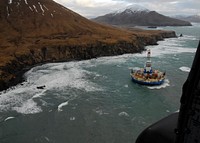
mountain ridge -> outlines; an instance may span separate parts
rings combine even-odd
[[[91,19],[97,22],[109,24],[113,25],[126,26],[191,26],[191,23],[181,20],[168,17],[158,13],[155,11],[151,11],[147,9],[143,8],[144,9],[134,11],[134,7],[133,10],[130,6],[123,10],[125,11],[120,10],[119,12],[115,12],[111,13]]]
[[[141,11],[145,12],[143,11],[149,12],[150,10],[142,6],[134,4],[135,5],[130,5],[125,8],[120,9],[111,13],[112,14],[116,14],[121,13],[127,10],[129,10],[133,12],[143,12]]]
[[[188,21],[191,22],[200,23],[200,15],[191,15],[187,16],[183,15],[179,15],[175,16],[171,16],[174,18],[178,18],[177,19]]]

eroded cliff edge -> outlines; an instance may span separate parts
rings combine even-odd
[[[124,54],[129,53],[138,53],[142,52],[147,45],[156,45],[158,40],[162,40],[165,38],[171,38],[176,37],[175,31],[157,31],[135,30],[132,34],[132,38],[126,39],[120,38],[120,40],[114,40],[109,36],[102,39],[83,41],[88,39],[77,37],[68,38],[64,35],[60,35],[33,39],[26,38],[16,41],[14,45],[18,48],[15,52],[11,53],[7,53],[8,55],[4,55],[4,57],[0,59],[1,63],[0,72],[0,90],[2,91],[23,81],[23,75],[27,70],[36,65],[41,64],[53,62],[62,62],[76,60],[83,60],[95,58],[105,56],[111,56]]]

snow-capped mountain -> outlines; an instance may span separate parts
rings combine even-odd
[[[100,16],[94,19],[93,20],[97,22],[109,24],[114,25],[133,26],[189,26],[191,25],[190,22],[185,21],[176,19],[175,18],[171,18],[158,13],[155,11],[151,11],[141,6],[136,5],[132,5],[128,7],[124,9],[123,9],[107,14],[103,16]]]
[[[143,12],[147,11],[145,12],[150,12],[150,10],[146,8],[139,5],[133,4],[135,5],[131,5],[125,8],[118,10],[112,13],[116,15],[117,14],[124,12],[124,11],[128,13],[126,14],[136,13]]]

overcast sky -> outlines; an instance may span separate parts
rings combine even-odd
[[[172,15],[180,15],[184,14],[185,15],[200,14],[200,0],[53,0],[76,12],[85,17],[89,18],[93,18],[97,16],[99,16],[118,10],[128,6],[134,4],[140,5],[150,10],[153,10],[165,15],[171,16]]]

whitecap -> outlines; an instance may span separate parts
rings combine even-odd
[[[12,88],[1,94],[0,99],[0,111],[11,111],[13,110],[19,112],[17,113],[28,114],[32,114],[41,112],[42,110],[33,99],[35,98],[39,98],[41,95],[41,91],[39,91],[32,87],[33,85],[26,83],[18,85],[14,88]]]
[[[146,87],[153,90],[154,89],[160,89],[165,88],[171,85],[168,83],[170,83],[168,79],[165,79],[163,84],[156,86],[148,86]]]
[[[100,115],[103,115],[103,110],[99,109],[100,110],[96,110],[95,112]]]
[[[37,113],[42,112],[42,109],[38,106],[36,105],[38,104],[31,99],[30,99],[26,101],[20,106],[13,107],[12,109],[18,112],[18,113],[27,114],[33,114]]]
[[[181,39],[178,39],[184,42],[187,40],[191,40],[195,41],[196,40],[200,40],[196,37],[191,35],[183,35],[183,37],[178,37]]]
[[[75,119],[75,117],[70,117],[70,121],[74,121]]]
[[[99,91],[105,90],[104,89],[95,83],[89,80],[94,77],[96,77],[101,78],[102,76],[94,72],[90,72],[86,70],[83,69],[84,65],[90,63],[87,61],[82,61],[80,62],[58,63],[47,64],[35,67],[25,73],[26,82],[23,83],[11,88],[6,91],[0,92],[1,96],[0,97],[0,111],[10,111],[14,110],[20,113],[25,114],[32,114],[37,113],[42,111],[41,106],[45,106],[48,104],[45,104],[39,105],[35,102],[39,100],[32,100],[40,97],[45,96],[48,91],[56,89],[57,90],[66,90],[66,88],[71,89],[69,88],[81,90],[88,92]],[[45,85],[45,89],[41,90],[36,88],[41,85]],[[77,98],[76,94],[73,98]]]
[[[15,118],[16,117],[8,117],[3,121],[7,121]]]
[[[123,86],[126,88],[128,88],[128,84],[127,84]]]
[[[46,141],[50,142],[50,139],[49,138],[45,136],[46,137],[44,137]]]
[[[122,116],[130,117],[128,116],[130,115],[126,112],[121,112],[117,115]]]
[[[88,80],[87,77],[95,74],[94,72],[90,72],[86,70],[85,70],[78,65],[82,63],[80,62],[70,62],[68,63],[58,63],[57,65],[53,64],[49,64],[38,67],[35,70],[35,68],[26,73],[27,80],[28,82],[37,86],[40,85],[45,85],[49,89],[56,88],[60,88],[60,89],[68,87],[73,88],[84,90],[89,92],[92,91],[97,91],[104,90],[96,84]],[[44,71],[43,68],[45,68],[45,73],[42,71]]]
[[[47,91],[45,90],[42,91],[37,93],[31,98],[39,98],[43,95],[46,95],[44,93]]]
[[[139,67],[128,67],[129,71],[130,70],[136,71],[142,69]]]
[[[111,56],[105,57],[101,57],[96,59],[96,64],[110,65],[111,64],[118,65],[126,62],[127,60],[127,56],[130,54],[123,54],[125,55]]]
[[[109,115],[109,113],[104,111],[101,109],[99,108],[101,107],[98,107],[95,109],[92,110],[97,113],[97,114],[101,116],[102,115]]]
[[[58,107],[58,112],[59,112],[63,111],[62,107],[63,109],[63,106],[67,106],[69,101],[68,101],[66,102],[61,103]]]
[[[158,45],[154,46],[155,45],[151,46],[147,46],[146,49],[151,49],[152,57],[156,57],[169,54],[173,54],[186,53],[194,53],[196,52],[196,48],[192,47],[183,47],[185,41],[184,39],[172,38],[168,38],[170,39],[165,39],[165,41],[160,41],[159,40]],[[145,56],[146,56],[146,52],[143,52],[142,55]],[[190,39],[195,38],[193,37],[186,37]]]
[[[196,47],[184,47],[185,43],[184,45],[186,39],[173,38],[169,38],[162,41],[158,41],[158,45],[154,45],[146,46],[145,49],[151,49],[151,57],[159,57],[165,55],[173,54],[188,53],[195,53],[196,51]],[[136,59],[134,58],[142,57],[146,57],[146,51],[144,51],[140,53],[130,54],[126,54],[118,56],[109,57],[105,57],[99,58],[97,59],[97,63],[106,64],[120,64],[124,63],[131,58]],[[186,36],[184,37],[188,39],[186,40],[195,40],[195,37],[193,36]]]
[[[179,69],[184,72],[190,72],[191,69],[188,67],[182,66],[184,67],[180,67]]]

